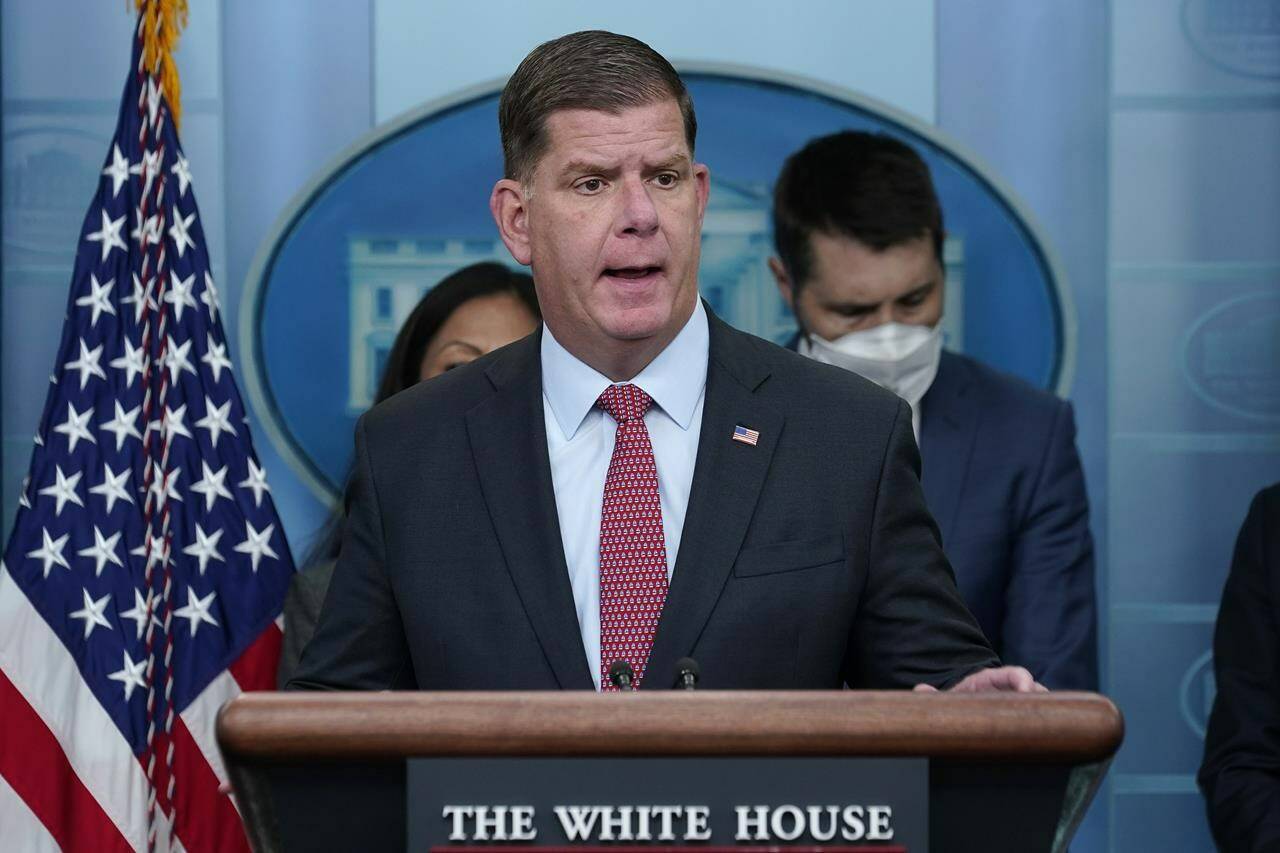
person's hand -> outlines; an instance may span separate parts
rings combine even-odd
[[[1007,666],[978,670],[947,690],[947,692],[973,692],[977,693],[992,692],[1042,693],[1049,692],[1047,688],[1035,681],[1030,672],[1022,667]],[[939,692],[931,685],[921,683],[912,688],[916,692]]]

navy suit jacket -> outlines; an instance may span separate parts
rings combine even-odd
[[[1098,689],[1097,623],[1094,556],[1083,471],[1075,443],[1075,423],[1071,403],[964,356],[944,351],[935,381],[921,402],[922,479],[927,502],[941,529],[943,541],[964,599],[1005,663],[1024,666],[1049,689]]]
[[[1024,666],[1050,689],[1098,689],[1097,625],[1094,554],[1083,474],[1076,446],[1072,404],[966,356],[944,351],[936,378],[921,403],[922,480],[927,503],[940,528],[943,543],[965,602],[1005,664]]]
[[[1197,779],[1204,793],[1214,837],[1223,853],[1275,853],[1280,850],[1280,626],[1277,618],[1280,613],[1280,483],[1261,491],[1254,499],[1238,537],[1215,628],[1213,652],[1217,691],[1207,726],[1203,762]]]
[[[998,661],[961,599],[921,492],[909,407],[893,395],[845,371],[812,362],[726,325],[709,312],[710,340],[703,419],[683,535],[647,668],[645,687],[670,688],[679,657],[695,657],[707,688],[804,688],[945,686]],[[545,433],[539,334],[400,393],[367,413],[359,422],[342,549],[314,637],[305,649],[291,686],[316,689],[593,689],[562,548]],[[759,432],[756,446],[731,439],[738,424]]]

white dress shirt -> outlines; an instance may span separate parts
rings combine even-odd
[[[594,405],[611,380],[569,353],[544,325],[540,352],[544,394],[544,410],[549,457],[563,547],[571,583],[579,625],[593,680],[600,687],[600,611],[599,547],[604,485],[617,431],[616,421]],[[657,471],[669,580],[679,547],[691,487],[701,427],[709,348],[708,320],[700,299],[691,317],[670,344],[628,384],[636,385],[655,400],[644,419],[653,447]]]

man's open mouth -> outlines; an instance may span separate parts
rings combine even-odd
[[[637,280],[642,279],[660,272],[662,268],[658,266],[637,266],[633,267],[608,268],[603,272],[606,276],[628,280]]]

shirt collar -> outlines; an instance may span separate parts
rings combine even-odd
[[[699,298],[691,316],[679,333],[630,383],[639,386],[683,430],[689,429],[696,407],[705,387],[709,350],[709,328],[705,310]],[[568,352],[544,324],[540,350],[544,394],[566,441],[571,440],[603,391],[612,383],[609,379]]]

